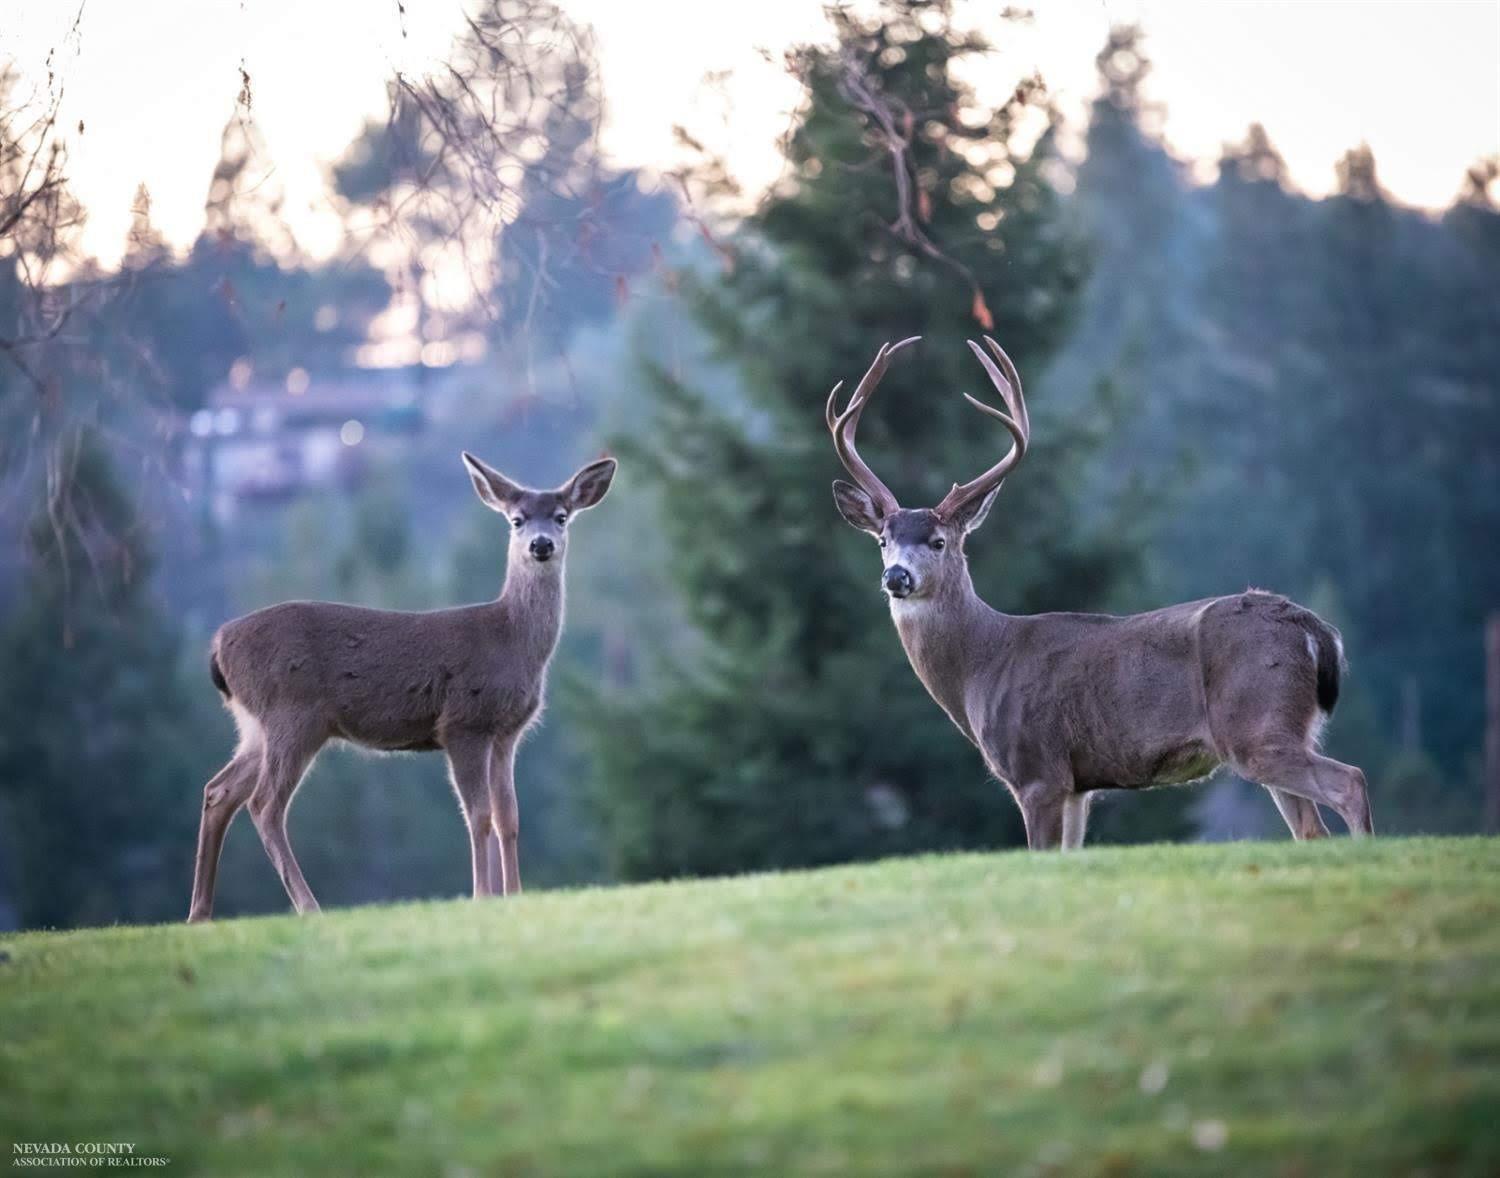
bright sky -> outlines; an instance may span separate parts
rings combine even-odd
[[[294,233],[314,253],[331,248],[338,228],[327,201],[326,171],[369,116],[384,112],[385,81],[395,67],[413,70],[440,57],[458,23],[460,0],[405,0],[405,37],[396,0],[86,0],[76,42],[67,40],[78,0],[4,0],[0,56],[14,56],[45,91],[47,49],[66,92],[63,125],[86,127],[72,143],[72,179],[90,214],[84,245],[106,261],[119,257],[137,184],[149,185],[156,224],[178,247],[188,245],[202,224],[202,207],[223,127],[233,108],[242,56],[252,79],[254,116],[265,138]],[[1003,51],[976,81],[990,97],[1007,93],[1020,74],[1039,69],[1070,113],[1080,117],[1095,86],[1093,59],[1111,23],[1141,22],[1155,67],[1147,95],[1167,107],[1165,135],[1178,154],[1208,161],[1256,119],[1266,125],[1301,188],[1327,192],[1339,154],[1364,140],[1374,148],[1384,183],[1401,201],[1432,208],[1448,203],[1473,159],[1500,151],[1500,0],[1301,0],[1035,0],[1031,27],[1005,26],[994,16],[1004,5],[958,0],[959,13],[972,26],[992,30]],[[726,155],[752,190],[777,175],[776,138],[784,131],[798,92],[779,64],[785,46],[829,35],[819,0],[762,0],[735,4],[684,0],[564,0],[565,9],[595,30],[608,105],[605,144],[619,162],[664,168],[679,160],[671,126],[681,121]]]

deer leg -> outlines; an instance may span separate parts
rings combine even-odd
[[[1299,841],[1327,837],[1328,831],[1314,802],[1274,787],[1268,787],[1268,791],[1295,839]]]
[[[1064,850],[1078,849],[1083,846],[1091,801],[1091,795],[1087,793],[1075,793],[1067,796],[1064,802],[1062,821],[1061,845]]]
[[[496,740],[491,751],[490,799],[500,846],[503,871],[503,895],[513,895],[521,892],[518,845],[519,825],[519,811],[514,782],[514,766],[516,740]]]
[[[504,890],[502,861],[500,841],[493,827],[486,841],[486,874],[490,894],[495,895],[502,894]]]
[[[1329,806],[1339,814],[1353,838],[1374,834],[1365,777],[1361,770],[1316,753],[1299,744],[1270,744],[1252,750],[1233,767],[1243,775],[1269,788],[1280,790],[1311,802]]]
[[[1012,791],[1023,814],[1029,848],[1033,850],[1057,849],[1062,845],[1064,829],[1064,815],[1067,799],[1071,796],[1067,789],[1043,782],[1035,782]]]
[[[473,897],[477,898],[493,895],[487,863],[488,843],[494,828],[488,782],[490,751],[488,739],[465,738],[461,740],[450,739],[446,747],[452,782],[458,796],[470,837]]]
[[[292,799],[306,771],[322,742],[300,728],[288,727],[278,731],[268,724],[261,773],[248,803],[248,809],[267,854],[299,914],[317,913],[320,908],[295,859],[287,832],[287,816]]]
[[[224,838],[233,819],[249,797],[257,781],[261,757],[259,747],[239,751],[205,786],[196,857],[193,888],[188,922],[199,922],[211,919],[217,874]]]

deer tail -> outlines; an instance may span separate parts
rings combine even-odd
[[[212,682],[226,700],[232,698],[232,694],[220,666],[217,655],[217,649],[211,651],[209,662],[209,671]]]
[[[1326,715],[1331,715],[1338,701],[1342,675],[1346,665],[1341,637],[1337,629],[1319,618],[1310,635],[1315,646],[1316,683],[1316,698],[1319,709]]]

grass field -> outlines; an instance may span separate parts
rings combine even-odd
[[[933,857],[798,874],[526,896],[514,902],[416,904],[214,924],[0,936],[0,1142],[9,1157],[15,1142],[131,1141],[138,1153],[172,1158],[165,1171],[220,1174],[965,1173],[1371,1175],[1500,1173],[1500,839],[1343,841]]]

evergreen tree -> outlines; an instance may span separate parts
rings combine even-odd
[[[1201,193],[1199,205],[1215,229],[1202,244],[1201,278],[1193,294],[1198,317],[1181,350],[1193,356],[1193,380],[1183,385],[1170,425],[1199,457],[1194,477],[1165,517],[1163,545],[1165,563],[1196,574],[1177,578],[1175,589],[1193,596],[1237,591],[1253,584],[1293,594],[1314,581],[1306,568],[1311,506],[1300,480],[1288,473],[1302,462],[1301,446],[1314,444],[1305,418],[1321,376],[1318,358],[1300,345],[1315,294],[1315,234],[1307,204],[1288,192],[1285,163],[1262,127],[1252,124],[1242,142],[1223,147],[1216,184]],[[1247,517],[1230,546],[1221,542],[1225,517]],[[1257,510],[1245,511],[1246,494],[1253,496]]]
[[[1050,111],[1039,84],[1024,83],[1002,107],[985,109],[955,75],[955,64],[987,46],[955,27],[949,3],[888,0],[870,18],[835,9],[838,47],[797,53],[806,101],[788,148],[789,175],[742,226],[727,274],[683,276],[684,297],[717,356],[742,378],[743,402],[727,407],[651,366],[656,419],[621,443],[628,470],[659,498],[672,578],[699,643],[698,657],[655,666],[625,692],[596,691],[591,736],[603,837],[617,870],[630,876],[728,871],[830,861],[922,848],[995,845],[1021,839],[1015,808],[910,672],[876,588],[878,564],[873,546],[838,520],[828,486],[839,470],[821,415],[832,382],[858,378],[881,341],[922,333],[927,341],[888,375],[861,428],[861,449],[907,504],[927,504],[992,462],[1007,442],[957,396],[983,378],[962,341],[987,318],[1024,373],[1037,373],[1065,333],[1085,270],[1082,249],[1046,176],[1055,162],[1050,134],[1023,150],[1021,127]],[[1124,532],[1084,528],[1072,498],[1076,470],[1093,436],[1060,420],[1043,400],[1033,406],[1035,452],[971,545],[976,582],[996,607],[1019,611],[1105,605],[1132,562]],[[914,194],[911,208],[900,208],[883,131],[851,97],[850,76],[894,116]],[[942,257],[892,226],[910,216]],[[976,291],[948,258],[969,269]]]
[[[30,530],[28,567],[18,600],[0,629],[0,826],[15,873],[13,893],[22,926],[62,926],[123,920],[160,920],[180,916],[190,872],[198,774],[193,755],[194,705],[180,690],[176,634],[146,592],[152,565],[132,504],[115,480],[96,435],[84,430],[64,450],[68,457],[66,487],[47,486]]]
[[[496,248],[499,264],[491,296],[499,309],[501,337],[520,336],[529,356],[562,356],[575,329],[606,321],[615,311],[634,280],[653,267],[676,220],[675,202],[663,192],[645,192],[639,172],[611,170],[597,155],[597,133],[602,111],[589,70],[582,63],[569,67],[558,99],[539,128],[546,146],[540,157],[528,164],[518,186],[519,213],[500,231]]]
[[[1383,189],[1369,148],[1351,150],[1337,165],[1338,192],[1317,202],[1291,192],[1281,158],[1261,127],[1252,127],[1243,143],[1226,147],[1213,188],[1199,191],[1165,248],[1202,255],[1193,331],[1151,339],[1152,366],[1195,374],[1192,382],[1161,382],[1174,404],[1161,422],[1178,444],[1203,456],[1162,515],[1156,547],[1166,597],[1191,597],[1261,584],[1318,605],[1343,628],[1353,668],[1328,743],[1331,753],[1366,767],[1390,821],[1405,829],[1454,828],[1471,786],[1465,776],[1480,728],[1482,618],[1500,593],[1492,543],[1500,494],[1494,440],[1500,433],[1494,340],[1499,304],[1493,273],[1495,212],[1486,206],[1484,165],[1472,172],[1464,199],[1440,222],[1395,204]],[[1406,695],[1416,700],[1423,723],[1384,781]]]
[[[128,232],[122,268],[134,272],[153,266],[169,257],[170,253],[164,238],[151,219],[152,198],[146,185],[142,182],[137,188],[132,204],[132,221]]]
[[[1175,234],[1181,232],[1185,185],[1181,169],[1146,126],[1157,115],[1141,93],[1152,67],[1140,29],[1128,26],[1113,29],[1096,59],[1101,90],[1091,109],[1085,157],[1078,171],[1077,198],[1094,250],[1092,271],[1076,331],[1070,336],[1068,352],[1110,356],[1109,371],[1116,370],[1143,337],[1162,348],[1164,331],[1174,330],[1189,298],[1179,267],[1181,252],[1170,248]],[[1162,400],[1160,385],[1153,381],[1149,390],[1153,401]]]
[[[1381,714],[1395,720],[1407,691],[1423,718],[1420,745],[1404,753],[1432,755],[1457,786],[1465,769],[1465,750],[1476,747],[1482,724],[1482,628],[1485,614],[1500,600],[1500,560],[1492,540],[1500,530],[1500,385],[1497,380],[1500,285],[1462,229],[1482,226],[1486,214],[1471,206],[1455,209],[1446,226],[1396,206],[1380,185],[1373,154],[1365,146],[1348,152],[1338,167],[1339,193],[1320,207],[1319,279],[1315,305],[1308,317],[1309,345],[1329,366],[1305,409],[1318,451],[1305,454],[1306,489],[1313,504],[1317,555],[1339,585],[1362,638],[1361,666],[1379,686]]]
[[[226,379],[235,361],[247,362],[258,379],[282,380],[293,368],[325,373],[343,368],[354,348],[367,338],[369,324],[390,299],[390,288],[382,274],[346,242],[346,252],[316,266],[298,252],[280,216],[280,203],[257,190],[265,167],[258,136],[237,117],[225,127],[222,156],[215,164],[205,205],[205,226],[186,258],[175,259],[151,221],[151,197],[144,185],[138,187],[122,266],[132,279],[100,315],[101,345],[115,379],[141,392],[159,407],[189,412],[204,405],[211,390]]]

